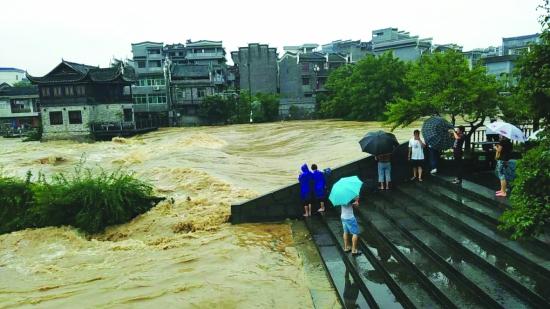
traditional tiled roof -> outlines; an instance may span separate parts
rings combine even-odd
[[[301,53],[300,56],[301,61],[303,59],[312,60],[317,59],[322,60],[327,58],[324,57],[326,57],[324,53],[318,52],[312,52],[308,53]]]
[[[208,65],[194,65],[184,64],[180,64],[172,67],[172,78],[184,78],[189,77],[193,78],[200,77],[209,77],[210,73],[210,69]]]
[[[45,84],[70,83],[86,81],[101,82],[107,82],[119,79],[130,82],[136,80],[135,72],[133,68],[126,66],[122,69],[121,67],[111,68],[101,68],[67,61],[63,60],[59,65],[46,75],[41,77],[37,77],[26,74],[28,79],[34,84]]]
[[[188,46],[186,47],[192,47],[209,46],[218,46],[222,45],[222,41],[201,40],[200,40],[194,42],[188,41],[186,45]]]
[[[35,84],[31,86],[23,87],[5,87],[0,89],[0,97],[10,97],[21,96],[26,95],[24,96],[34,95],[38,96],[38,88]]]

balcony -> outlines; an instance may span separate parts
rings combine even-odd
[[[168,107],[167,103],[153,103],[155,104],[149,103],[145,103],[143,104],[134,104],[133,106],[134,112],[164,112],[168,111]]]
[[[162,74],[164,74],[162,66],[160,67],[150,67],[140,68],[136,68],[136,72],[138,75],[149,74],[154,75],[152,74],[157,74],[161,76],[165,76]]]
[[[189,53],[186,55],[186,59],[192,60],[209,59],[217,59],[224,58],[224,57],[223,53],[218,52],[216,53]]]

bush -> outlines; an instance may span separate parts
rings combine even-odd
[[[84,169],[77,167],[74,174],[68,177],[63,174],[57,174],[48,182],[43,175],[39,175],[37,182],[31,182],[30,172],[25,181],[12,178],[0,177],[0,233],[4,233],[31,227],[71,225],[88,233],[99,233],[107,226],[127,222],[138,215],[147,211],[162,199],[153,196],[153,188],[148,184],[137,179],[133,175],[118,170],[109,174],[102,170],[96,174],[90,169]]]
[[[527,152],[522,159],[518,162],[516,179],[514,180],[512,194],[510,200],[512,207],[503,214],[500,219],[501,223],[499,229],[508,231],[512,233],[512,238],[515,239],[539,234],[549,222],[550,218],[550,139],[548,137],[537,146]]]

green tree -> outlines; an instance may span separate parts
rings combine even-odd
[[[449,115],[454,124],[458,116],[469,123],[470,129],[466,137],[466,145],[468,149],[470,136],[482,125],[486,117],[493,117],[497,112],[497,107],[500,99],[499,94],[500,85],[493,76],[487,75],[484,67],[478,66],[470,69],[466,60],[462,54],[456,51],[447,51],[443,53],[437,53],[422,56],[420,60],[411,67],[406,76],[406,82],[414,92],[412,99],[399,98],[389,105],[388,122],[395,128],[399,126],[405,126],[425,116],[437,115],[442,116]]]
[[[407,71],[407,65],[395,57],[390,52],[377,57],[369,55],[354,65],[343,66],[331,73],[325,86],[329,91],[329,99],[321,105],[321,113],[327,117],[339,117],[354,120],[385,120],[386,104],[399,98],[410,98],[410,91],[405,82],[404,77]]]
[[[510,196],[511,208],[505,211],[499,220],[501,221],[500,229],[511,232],[514,239],[535,235],[541,232],[550,222],[550,130],[548,130],[540,136],[545,136],[538,146],[528,151],[518,163],[517,170],[517,176],[513,183],[512,195]]]
[[[255,101],[259,102],[259,110],[253,109],[253,118],[254,122],[269,122],[276,121],[279,116],[279,99],[276,94],[258,93],[254,96]]]
[[[540,7],[545,11],[545,15],[541,16],[540,21],[542,28],[542,33],[540,37],[540,43],[529,46],[529,51],[521,55],[516,64],[515,72],[515,76],[517,80],[517,87],[513,88],[515,100],[508,101],[506,106],[503,109],[508,111],[507,115],[518,117],[529,118],[532,120],[534,129],[538,129],[541,121],[548,125],[550,121],[550,8],[549,1],[547,0]],[[513,113],[516,111],[521,111],[518,113]]]
[[[16,82],[11,86],[16,88],[29,87],[33,85],[27,80],[24,80]]]
[[[218,95],[205,97],[199,104],[198,113],[199,117],[203,118],[206,122],[210,124],[214,124],[227,123],[227,122],[231,115],[232,107],[227,99],[223,97]]]

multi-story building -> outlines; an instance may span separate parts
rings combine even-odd
[[[135,82],[135,73],[133,68],[123,65],[111,68],[102,68],[70,62],[64,60],[45,76],[37,77],[26,74],[32,84],[38,85],[41,121],[43,128],[43,139],[87,138],[96,130],[108,130],[110,126],[118,125],[122,128],[135,128],[136,124],[133,109],[131,84]]]
[[[248,91],[252,94],[261,93],[277,93],[277,63],[278,57],[276,48],[271,48],[265,44],[251,43],[246,47],[240,47],[238,51],[231,52],[232,59],[239,72],[239,89]]]
[[[423,53],[430,52],[432,44],[432,39],[430,38],[421,39],[417,36],[411,36],[409,32],[399,31],[398,28],[386,28],[372,31],[372,51],[376,56],[388,52],[392,52],[394,56],[404,61],[413,61],[419,59]]]
[[[319,45],[314,43],[307,43],[302,45],[296,46],[284,46],[283,49],[284,52],[288,52],[297,54],[298,53],[304,53],[313,52],[318,49]]]
[[[169,44],[164,46],[163,50],[164,60],[167,57],[171,60],[173,64],[183,64],[187,63],[186,60],[186,50],[185,45],[180,43],[175,43],[177,44]]]
[[[30,128],[37,128],[40,124],[40,119],[38,103],[38,87],[34,86],[24,87],[14,87],[8,86],[0,88],[0,134],[3,134],[9,131],[15,132],[18,130]]]
[[[478,61],[486,67],[487,73],[495,76],[500,79],[501,78],[508,79],[508,77],[512,75],[514,68],[516,62],[521,53],[528,51],[532,44],[538,44],[540,41],[540,34],[533,34],[531,35],[527,35],[515,37],[503,38],[502,41],[502,46],[497,48],[490,48],[483,50]],[[468,56],[473,52],[468,52]]]
[[[327,44],[322,45],[322,52],[330,54],[334,54],[339,53],[347,56],[349,63],[354,63],[362,59],[368,54],[372,53],[372,42],[363,42],[359,40],[347,40],[343,41],[341,40],[337,40],[331,42]]]
[[[0,67],[0,84],[7,83],[8,85],[12,85],[18,82],[24,81],[28,81],[25,75],[25,71],[20,69],[9,67]]]
[[[135,71],[137,75],[137,81],[132,87],[132,96],[133,94],[135,117],[138,119],[152,119],[167,126],[168,122],[168,113],[169,109],[167,96],[166,77],[164,71],[164,66],[165,54],[173,53],[175,57],[180,57],[181,51],[178,44],[170,45],[166,50],[162,42],[156,42],[144,41],[146,42],[134,43],[132,45],[133,63]]]
[[[279,114],[283,117],[288,116],[289,110],[292,106],[297,107],[307,113],[315,112],[317,95],[326,92],[324,85],[330,72],[338,67],[347,63],[347,57],[340,54],[327,54],[319,52],[308,52],[302,53],[286,52],[279,61],[279,74],[280,96]]]

